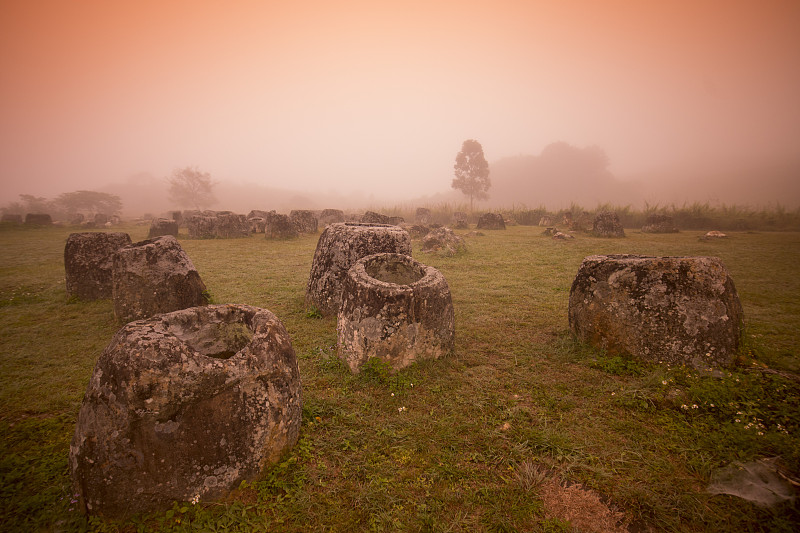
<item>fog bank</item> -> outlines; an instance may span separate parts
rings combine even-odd
[[[161,178],[182,167],[196,166],[218,181],[219,207],[241,210],[240,199],[271,206],[369,202],[390,203],[448,193],[455,155],[465,139],[478,139],[495,171],[491,203],[637,202],[640,197],[666,202],[675,199],[796,203],[794,185],[783,178],[787,161],[800,155],[800,1],[656,2],[557,0],[484,0],[379,2],[363,0],[277,2],[248,0],[224,3],[187,0],[155,1],[40,0],[0,2],[0,204],[18,200],[20,193],[51,197],[67,191],[101,189],[143,172]],[[629,184],[587,182],[568,173],[531,185],[507,159],[535,157],[556,140],[581,149],[598,145],[607,155],[609,176]],[[141,209],[134,190],[127,192],[129,209]],[[764,166],[777,166],[775,177],[765,175]],[[160,207],[157,187],[148,201]],[[765,178],[779,185],[764,187]]]

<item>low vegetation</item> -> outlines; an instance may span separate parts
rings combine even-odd
[[[450,284],[456,315],[456,349],[451,356],[394,373],[376,362],[354,377],[336,355],[336,323],[303,306],[305,286],[318,235],[283,242],[258,237],[224,240],[180,240],[217,303],[242,303],[271,309],[284,322],[292,338],[301,369],[304,402],[302,435],[294,450],[255,481],[243,484],[224,502],[176,502],[170,510],[119,522],[86,519],[78,513],[70,486],[67,457],[78,409],[96,360],[118,327],[110,301],[82,302],[66,298],[62,249],[72,228],[0,227],[0,523],[9,531],[521,531],[623,530],[644,531],[796,531],[800,520],[800,503],[763,508],[738,498],[705,492],[714,471],[733,462],[778,456],[789,478],[800,474],[800,277],[800,232],[733,232],[724,240],[700,241],[703,230],[656,236],[631,229],[625,239],[598,239],[581,233],[571,242],[552,241],[537,227],[520,225],[467,238],[467,252],[451,257],[419,253],[419,241],[414,241],[415,259],[440,269]],[[712,375],[684,368],[654,366],[604,354],[574,341],[567,327],[567,303],[571,283],[583,257],[598,253],[720,256],[732,275],[743,303],[747,325],[737,367]],[[146,238],[147,226],[128,225],[114,230],[129,232],[134,241]],[[786,213],[775,226],[797,227],[798,214]]]
[[[577,221],[581,220],[582,215],[590,220],[596,214],[605,211],[616,213],[625,228],[640,229],[650,215],[667,215],[673,218],[676,227],[681,230],[760,231],[800,231],[800,209],[788,209],[778,204],[760,208],[745,206],[695,202],[690,204],[676,205],[646,205],[640,209],[629,206],[621,206],[610,204],[601,204],[589,209],[577,204],[557,210],[540,207],[532,208],[522,205],[492,211],[501,212],[507,221],[521,225],[538,225],[542,217],[548,217],[555,226],[566,229],[562,221],[566,215]],[[452,222],[454,212],[471,213],[469,204],[457,205],[444,203],[428,206],[432,214],[432,221],[441,224],[448,224]],[[415,217],[415,208],[408,206],[397,206],[388,210],[376,208],[374,210],[393,215],[404,217],[406,221],[413,222]],[[476,209],[476,213],[469,217],[471,223],[475,224],[479,213]]]

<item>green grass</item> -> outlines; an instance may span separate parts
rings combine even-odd
[[[774,204],[756,208],[745,205],[732,205],[695,202],[681,205],[650,205],[646,203],[643,209],[606,203],[593,206],[583,206],[573,203],[569,207],[558,210],[549,210],[543,206],[532,208],[521,205],[499,208],[490,208],[489,210],[502,213],[505,220],[522,225],[537,225],[541,217],[545,215],[549,216],[555,225],[562,226],[563,215],[569,213],[576,222],[584,214],[589,214],[589,223],[598,212],[607,211],[616,213],[624,227],[639,229],[645,225],[648,216],[656,214],[671,216],[676,227],[681,230],[704,231],[714,230],[731,231],[800,231],[800,209],[789,210],[779,204]],[[451,224],[455,210],[470,213],[469,204],[457,204],[439,203],[425,206],[431,211],[431,222],[442,224]],[[386,214],[404,217],[407,222],[414,222],[417,207],[410,205],[402,205],[393,207],[372,207],[371,209]],[[469,214],[470,222],[476,223],[480,211]]]
[[[0,436],[0,521],[6,530],[83,531],[311,531],[570,531],[570,523],[548,513],[536,483],[524,481],[529,470],[595,490],[639,528],[672,531],[793,531],[800,519],[797,503],[768,511],[734,498],[704,493],[713,470],[732,461],[779,455],[796,474],[800,471],[800,386],[784,375],[800,372],[798,353],[800,334],[800,233],[732,233],[728,240],[699,242],[700,231],[654,236],[629,230],[625,240],[598,239],[579,234],[573,242],[557,242],[542,236],[539,227],[518,226],[467,239],[468,252],[451,258],[415,252],[415,258],[440,270],[449,281],[456,314],[456,350],[449,358],[419,363],[394,375],[377,363],[355,377],[335,355],[336,323],[303,306],[305,287],[318,235],[287,241],[268,241],[261,237],[227,240],[180,240],[216,302],[253,304],[274,311],[287,327],[300,363],[304,402],[301,440],[292,452],[255,482],[245,484],[225,502],[178,503],[170,510],[118,523],[84,519],[72,508],[66,457],[77,413],[95,361],[116,330],[111,301],[69,301],[64,290],[63,250],[70,228],[0,229]],[[566,318],[569,289],[583,257],[598,253],[719,256],[728,267],[743,303],[747,323],[740,366],[717,378],[681,368],[663,368],[604,355],[571,339]],[[146,238],[146,226],[125,226],[134,241]]]

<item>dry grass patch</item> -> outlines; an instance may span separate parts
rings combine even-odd
[[[569,522],[575,530],[584,532],[601,533],[628,533],[628,528],[624,513],[613,510],[601,500],[598,494],[591,490],[583,488],[580,484],[565,486],[556,480],[551,479],[545,482],[540,486],[538,494],[543,500],[546,516]]]

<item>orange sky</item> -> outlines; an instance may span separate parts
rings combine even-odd
[[[550,142],[562,140],[578,146],[597,144],[605,149],[619,178],[687,160],[800,155],[800,7],[797,0],[644,2],[640,1],[311,1],[0,1],[0,201],[13,201],[20,192],[50,196],[118,181],[141,171],[164,177],[177,167],[196,165],[218,178],[287,188],[402,196],[449,190],[454,156],[466,138],[479,139],[489,160],[515,154],[537,154]]]

